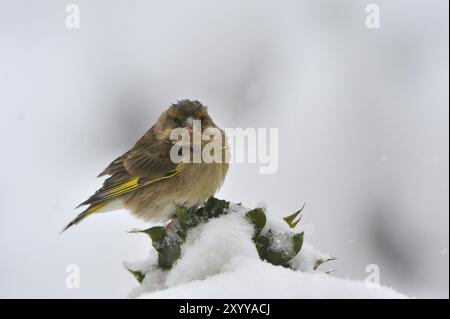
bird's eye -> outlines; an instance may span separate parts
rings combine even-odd
[[[178,126],[181,126],[183,122],[182,119],[178,118],[173,118],[173,122]]]

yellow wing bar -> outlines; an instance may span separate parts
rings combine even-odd
[[[156,182],[174,177],[182,171],[182,166],[178,164],[177,168],[170,172],[166,175],[157,179],[149,180],[142,179],[138,177],[133,177],[126,181],[118,185],[108,189],[100,191],[89,201],[85,203],[94,204],[106,201],[136,190],[147,186]]]

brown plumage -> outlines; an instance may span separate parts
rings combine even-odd
[[[140,218],[157,222],[170,220],[174,212],[175,204],[190,207],[197,206],[215,194],[222,184],[228,169],[228,165],[225,161],[225,155],[227,148],[224,134],[221,130],[223,147],[221,156],[223,161],[219,163],[186,163],[174,163],[170,156],[170,152],[175,142],[170,139],[171,131],[178,128],[186,128],[192,135],[192,120],[200,120],[202,133],[206,128],[217,128],[208,113],[207,108],[197,101],[183,100],[173,105],[163,112],[156,123],[143,135],[131,149],[117,158],[102,171],[99,176],[108,176],[99,190],[79,206],[88,205],[87,209],[80,214],[65,227],[63,231],[79,222],[86,217],[94,213],[123,208],[129,209],[132,213]]]

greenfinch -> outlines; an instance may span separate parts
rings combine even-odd
[[[224,132],[216,126],[208,113],[207,108],[197,101],[183,100],[171,105],[166,111],[162,113],[157,121],[136,143],[132,148],[114,160],[97,177],[107,176],[101,188],[77,207],[86,206],[88,207],[68,224],[63,230],[64,231],[92,214],[126,208],[134,215],[146,221],[161,222],[166,222],[173,218],[176,206],[180,205],[189,208],[198,206],[216,193],[223,183],[228,169],[226,158],[227,145]],[[182,161],[173,161],[173,147],[177,144],[172,135],[175,130],[185,130],[190,138],[193,134],[194,123],[200,123],[201,132],[210,129],[217,129],[222,135],[220,150],[222,161],[189,161],[185,155]],[[190,142],[188,150],[193,151],[195,145]],[[181,153],[185,145],[178,149],[177,154]],[[202,139],[201,144],[206,144]]]

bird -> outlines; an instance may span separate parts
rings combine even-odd
[[[196,100],[185,99],[172,104],[159,117],[155,124],[135,143],[133,147],[110,163],[97,177],[106,177],[101,188],[77,207],[86,206],[85,210],[78,215],[63,228],[62,232],[77,224],[90,215],[124,208],[128,210],[135,216],[145,221],[160,222],[169,222],[174,218],[177,205],[189,208],[198,207],[217,192],[224,182],[229,166],[226,158],[228,147],[224,131],[216,126],[208,112],[208,108]],[[170,151],[179,140],[173,140],[171,134],[176,129],[185,130],[193,140],[194,123],[199,123],[202,134],[208,129],[216,129],[221,135],[219,161],[193,161],[191,152],[182,156],[182,160],[174,161]],[[177,143],[182,145],[176,153],[180,154],[186,143]],[[194,144],[190,141],[189,146],[190,151],[194,150]],[[204,146],[206,142],[202,139],[200,144]]]

